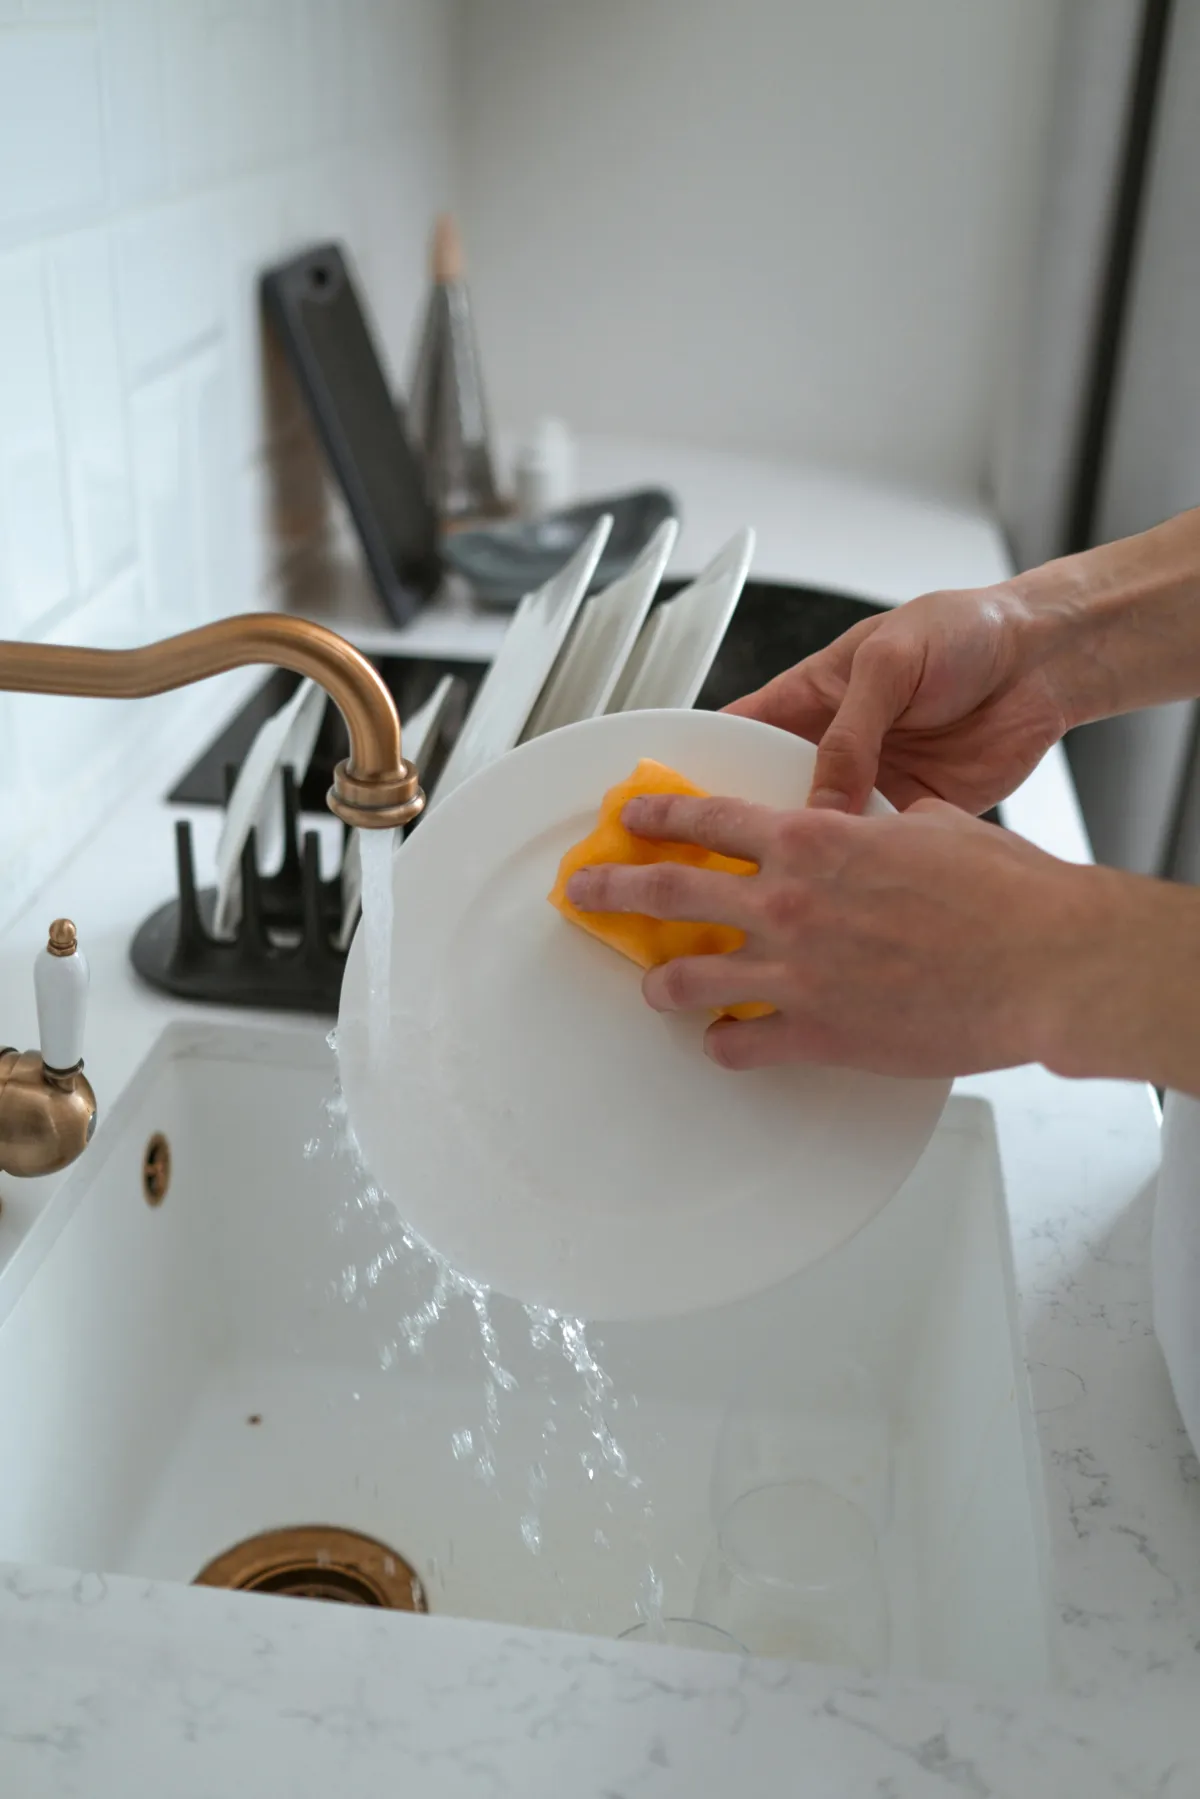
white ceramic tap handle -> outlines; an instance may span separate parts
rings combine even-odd
[[[62,1071],[75,1068],[82,1060],[85,1019],[90,975],[87,960],[78,948],[75,927],[69,920],[59,919],[51,925],[48,944],[39,954],[35,963],[34,978],[42,1061],[48,1069]]]

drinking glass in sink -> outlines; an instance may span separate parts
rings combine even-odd
[[[729,1403],[718,1436],[711,1481],[710,1508],[715,1528],[742,1493],[776,1483],[819,1482],[864,1511],[876,1532],[885,1532],[892,1519],[893,1459],[888,1411],[877,1381],[864,1364],[840,1355],[827,1355],[796,1365],[773,1359],[753,1365]]]
[[[890,1630],[887,1594],[872,1526],[864,1513],[832,1489],[814,1481],[778,1481],[742,1492],[731,1504],[719,1523],[717,1542],[701,1572],[694,1609],[697,1618],[723,1629],[755,1655],[841,1666],[866,1674],[881,1673],[888,1667]]]

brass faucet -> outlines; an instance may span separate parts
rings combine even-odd
[[[0,1171],[25,1176],[54,1173],[76,1160],[91,1140],[96,1120],[96,1098],[83,1070],[82,1044],[88,977],[87,963],[78,948],[75,926],[70,920],[58,919],[50,926],[49,939],[34,968],[42,1051],[21,1053],[12,1048],[0,1049]]]
[[[138,649],[113,650],[0,641],[0,690],[94,697],[130,698],[161,694],[249,663],[274,664],[315,680],[337,704],[349,733],[350,756],[337,765],[326,803],[350,827],[385,830],[410,823],[426,805],[416,768],[402,757],[400,722],[390,692],[373,665],[339,635],[317,624],[288,615],[248,614],[228,618]],[[76,1160],[91,1139],[97,1103],[77,1055],[70,1055],[71,1066],[56,1066],[42,1025],[42,1053],[0,1049],[0,1171],[29,1176],[54,1172]],[[76,958],[86,987],[86,963],[78,955],[74,925],[63,919],[53,925],[45,957]],[[58,1033],[64,1044],[82,1040],[82,1008],[75,1035]]]
[[[126,699],[161,694],[250,663],[274,664],[315,680],[333,699],[345,721],[350,739],[350,756],[337,765],[326,803],[346,823],[363,829],[400,827],[412,821],[426,804],[415,767],[402,758],[400,722],[389,690],[372,664],[340,636],[320,625],[288,615],[247,614],[228,618],[134,650],[109,650],[0,641],[0,690]]]

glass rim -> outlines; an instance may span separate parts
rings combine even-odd
[[[683,1626],[721,1639],[740,1655],[748,1656],[750,1652],[734,1635],[723,1627],[695,1615],[665,1615],[656,1620],[642,1619],[618,1633],[617,1641],[625,1641],[637,1638],[664,1647],[689,1647],[684,1645],[670,1643],[665,1637],[655,1637],[654,1632],[657,1627]]]
[[[882,1583],[882,1568],[876,1534],[869,1518],[862,1508],[835,1489],[813,1479],[779,1479],[763,1481],[743,1492],[726,1507],[717,1527],[717,1549],[723,1560],[737,1573],[759,1585],[783,1592],[831,1593],[868,1577]],[[768,1492],[789,1489],[808,1489],[834,1501],[837,1508],[859,1528],[862,1540],[855,1551],[856,1564],[841,1576],[804,1578],[789,1577],[761,1567],[731,1539],[730,1526],[734,1514],[748,1502]]]

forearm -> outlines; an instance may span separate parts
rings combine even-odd
[[[1028,612],[1030,651],[1042,662],[1061,696],[1068,721],[1072,726],[1140,707],[1200,695],[1200,511],[1199,507],[1139,535],[1043,565],[1016,578],[1010,586]]]
[[[1060,959],[1052,993],[1030,999],[1039,1014],[1039,1058],[1056,1072],[1069,1076],[1141,1080],[1200,1096],[1200,891],[1102,868],[1073,870],[1077,953]]]

